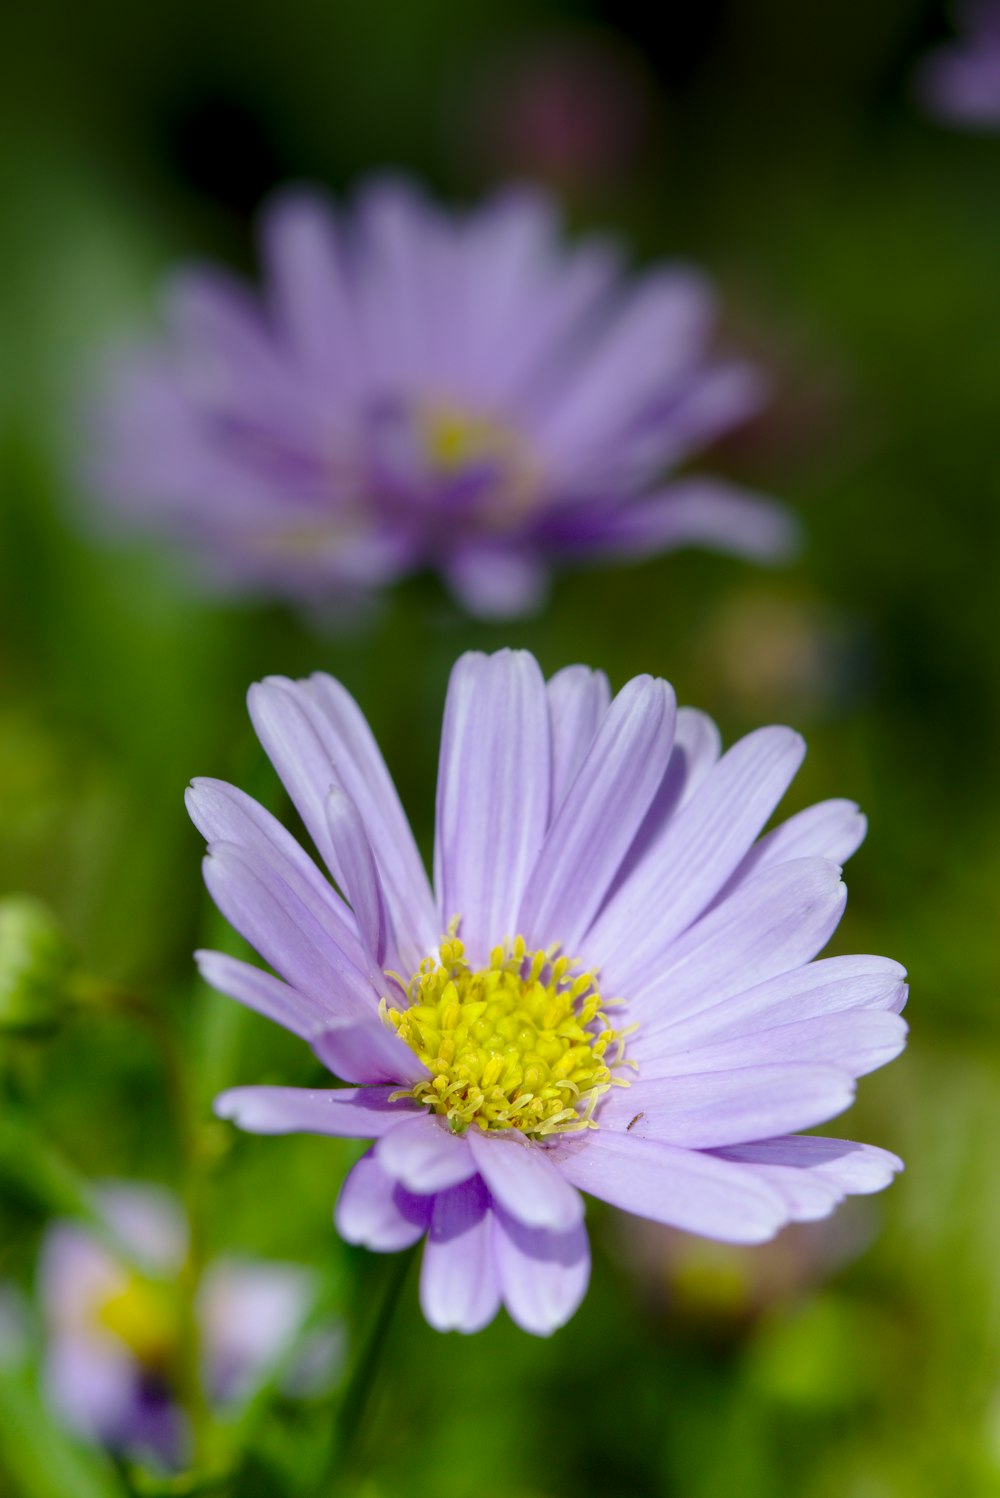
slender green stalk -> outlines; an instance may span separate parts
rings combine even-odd
[[[387,1267],[387,1276],[382,1298],[358,1347],[335,1417],[326,1466],[316,1496],[322,1498],[338,1490],[341,1480],[348,1473],[362,1433],[376,1381],[376,1376],[387,1345],[391,1325],[413,1257],[413,1250],[390,1257]]]

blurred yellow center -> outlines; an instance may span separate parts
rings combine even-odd
[[[624,1064],[624,1034],[611,1027],[593,972],[574,973],[577,964],[550,951],[528,951],[523,938],[493,949],[487,968],[475,971],[465,962],[463,942],[450,936],[442,941],[438,961],[427,957],[407,986],[410,1007],[400,1011],[382,1004],[382,1019],[406,1042],[430,1072],[430,1078],[392,1096],[412,1098],[446,1117],[457,1134],[473,1123],[483,1130],[515,1128],[535,1137],[596,1127],[592,1114],[599,1099],[611,1086],[628,1084],[613,1071]]]
[[[417,418],[427,464],[437,473],[446,477],[456,477],[464,471],[482,466],[495,471],[480,504],[497,525],[514,521],[532,504],[540,488],[538,467],[526,443],[516,431],[502,423],[446,404],[436,404],[422,409]]]
[[[177,1309],[169,1287],[132,1274],[122,1281],[121,1288],[108,1295],[95,1309],[95,1322],[125,1344],[138,1360],[146,1367],[161,1370],[169,1364],[176,1353],[179,1337]]]

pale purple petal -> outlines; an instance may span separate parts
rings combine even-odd
[[[577,475],[601,448],[652,397],[677,377],[684,363],[699,355],[712,311],[709,289],[700,277],[680,268],[651,273],[632,289],[592,351],[567,382],[564,394],[556,401],[539,426],[538,435],[546,454],[564,471]]]
[[[821,857],[842,866],[856,851],[866,835],[867,820],[853,801],[836,799],[818,803],[794,815],[757,841],[716,898],[716,903],[726,898],[733,889],[753,872],[798,858]]]
[[[303,1039],[309,1038],[339,1016],[336,1006],[325,1005],[294,989],[261,969],[219,952],[199,950],[194,955],[200,974],[207,984]]]
[[[263,259],[270,273],[270,298],[277,324],[281,327],[298,360],[316,374],[330,397],[348,395],[354,385],[352,360],[344,357],[345,334],[354,327],[351,293],[339,259],[335,219],[326,202],[316,194],[297,190],[287,191],[274,200],[261,225]]]
[[[402,1083],[415,1083],[428,1078],[428,1072],[412,1050],[377,1017],[355,1021],[343,1021],[329,1025],[309,1037],[316,1056],[336,1076],[347,1082],[366,1084],[393,1083],[398,1087]]]
[[[537,613],[545,604],[549,583],[549,569],[536,550],[485,544],[466,545],[448,560],[444,570],[447,581],[457,601],[474,617],[486,619],[504,619]]]
[[[255,729],[322,856],[337,878],[338,860],[327,822],[326,803],[330,790],[338,784],[357,806],[374,853],[396,940],[403,959],[414,968],[440,937],[439,922],[413,837],[389,775],[367,723],[348,692],[331,678],[320,674],[300,683],[272,677],[251,689],[248,700]]]
[[[648,812],[615,877],[605,903],[609,904],[663,836],[667,825],[681,807],[691,798],[718,760],[721,752],[721,738],[714,722],[705,714],[691,708],[679,708],[676,712],[673,744],[666,771]]]
[[[449,686],[442,732],[435,851],[435,885],[444,922],[461,916],[460,933],[473,961],[483,962],[494,945],[517,934],[516,919],[523,891],[543,838],[550,812],[551,748],[545,685],[536,661],[527,652],[507,650],[488,657],[473,652],[457,661]]]
[[[397,945],[404,960],[415,967],[442,935],[428,878],[399,796],[369,725],[353,697],[339,681],[324,673],[314,673],[308,680],[297,684],[301,698],[337,771],[337,778],[360,812],[375,857]]]
[[[731,1162],[703,1153],[600,1129],[578,1144],[561,1146],[559,1169],[580,1189],[626,1211],[691,1232],[733,1243],[755,1243],[769,1240],[790,1216],[780,1193],[771,1185],[754,1177]]]
[[[806,1061],[835,1066],[857,1078],[883,1065],[899,1054],[905,1046],[907,1026],[898,1014],[872,1009],[850,1009],[772,1027],[763,1024],[725,1040],[668,1051],[665,1046],[657,1055],[643,1058],[642,1081],[762,1065],[772,1062]]]
[[[337,852],[337,859],[343,888],[354,915],[362,942],[375,957],[380,966],[385,966],[387,934],[382,888],[371,847],[359,813],[350,796],[334,785],[326,798],[326,815],[332,843]]]
[[[207,1387],[215,1400],[228,1403],[245,1400],[293,1343],[315,1298],[317,1287],[314,1275],[300,1265],[222,1258],[208,1265],[200,1283],[196,1305]]]
[[[110,1338],[98,1339],[75,1333],[52,1335],[44,1359],[42,1377],[46,1400],[71,1427],[89,1439],[118,1444],[128,1431],[139,1394],[135,1364],[124,1346],[118,1347]]]
[[[475,384],[489,403],[516,412],[533,434],[541,398],[563,386],[567,343],[588,326],[611,289],[620,269],[618,257],[608,244],[591,240],[567,254],[559,249],[553,203],[537,192],[522,188],[503,191],[472,215],[463,227],[463,257],[458,285],[451,288],[451,302],[460,293],[462,357],[459,367],[466,386]],[[484,362],[480,351],[488,347],[491,356]],[[512,326],[519,330],[516,339],[508,336]]]
[[[446,1120],[424,1110],[415,1116],[406,1119],[395,1128],[381,1137],[376,1148],[376,1157],[382,1170],[411,1192],[424,1195],[446,1190],[466,1180],[476,1173],[477,1166],[466,1138],[453,1133]]]
[[[331,930],[339,944],[359,966],[364,964],[355,917],[297,842],[275,818],[245,793],[223,782],[206,778],[197,778],[184,794],[189,815],[209,844],[226,843],[250,849],[267,859],[273,869],[298,896],[317,919]]]
[[[794,1220],[814,1220],[825,1218],[846,1195],[873,1193],[884,1189],[902,1168],[902,1162],[890,1152],[872,1146],[823,1137],[794,1136],[729,1147],[715,1152],[718,1157],[741,1165],[782,1195]]]
[[[226,1090],[215,1099],[214,1108],[216,1115],[249,1132],[264,1134],[309,1133],[355,1138],[376,1138],[399,1126],[413,1108],[403,1100],[392,1104],[388,1098],[395,1089],[387,1086],[322,1091],[280,1086],[244,1086]]]
[[[295,892],[281,878],[268,861],[250,850],[220,843],[211,847],[203,865],[205,882],[220,911],[270,965],[307,996],[345,1017],[363,1017],[376,1011],[379,998],[367,978],[358,970]]]
[[[676,805],[682,806],[694,795],[719,759],[721,752],[721,736],[715,722],[705,713],[689,707],[680,707],[677,712],[673,747],[668,775],[680,781]]]
[[[603,718],[589,750],[549,830],[524,893],[517,927],[531,947],[547,947],[555,940],[572,954],[582,939],[642,821],[666,771],[672,745],[675,705],[673,692],[665,682],[649,677],[636,677],[616,697]]]
[[[822,859],[792,861],[752,877],[728,900],[700,920],[672,945],[652,977],[628,993],[630,1011],[641,1019],[640,1031],[630,1046],[630,1053],[640,1059],[643,1048],[653,1042],[659,1031],[766,980],[808,963],[826,944],[838,924],[847,898],[838,867]]]
[[[721,992],[717,1002],[659,1025],[656,1042],[645,1054],[650,1062],[659,1056],[715,1042],[719,1043],[755,1034],[758,1029],[768,1029],[850,1009],[901,1011],[906,999],[905,969],[889,959],[867,956],[827,958],[794,968],[740,993]]]
[[[577,516],[570,512],[548,527],[551,542],[582,558],[591,553],[597,561],[610,557],[635,559],[687,546],[698,546],[766,563],[784,562],[796,553],[800,543],[800,529],[787,510],[775,502],[710,477],[694,477],[673,483],[667,490],[632,503]]]
[[[821,1124],[846,1109],[854,1098],[853,1078],[832,1065],[770,1064],[692,1075],[675,1075],[647,1081],[643,1075],[627,1089],[617,1089],[604,1099],[598,1110],[599,1131],[627,1132],[631,1138],[655,1140],[697,1149],[759,1139]]]
[[[552,746],[552,811],[557,811],[589,750],[601,721],[611,702],[610,687],[605,673],[580,665],[565,667],[548,680],[546,688],[550,707]]]
[[[113,1228],[120,1241],[152,1268],[167,1273],[177,1269],[183,1262],[188,1250],[188,1227],[177,1198],[165,1188],[145,1183],[138,1185],[130,1181],[104,1181],[95,1188],[94,1197],[100,1213]]]
[[[359,325],[358,346],[366,379],[374,389],[419,387],[429,368],[435,368],[440,318],[435,318],[434,293],[435,267],[441,240],[449,238],[446,218],[403,179],[386,177],[368,183],[359,194],[349,232],[354,306]]]
[[[500,1291],[493,1244],[493,1224],[487,1191],[477,1176],[436,1197],[422,1263],[420,1286],[421,1307],[428,1322],[439,1331],[457,1330],[468,1334],[480,1330],[493,1320],[500,1306]]]
[[[583,1205],[578,1194],[561,1175],[546,1146],[530,1141],[516,1130],[493,1131],[486,1134],[473,1127],[468,1133],[469,1147],[476,1165],[491,1194],[509,1214],[528,1227],[545,1229],[558,1233],[568,1232],[582,1221]]]
[[[397,1252],[419,1241],[429,1226],[434,1197],[410,1193],[397,1181],[383,1171],[374,1153],[369,1152],[353,1166],[342,1186],[335,1211],[335,1226],[345,1242],[361,1245],[376,1252]]]
[[[226,415],[250,423],[279,417],[286,435],[307,436],[301,406],[295,402],[302,389],[285,363],[250,288],[213,267],[199,266],[176,272],[165,291],[166,314],[175,336],[175,370],[187,395],[208,405],[215,416]]]
[[[582,1223],[564,1234],[536,1228],[529,1228],[494,1203],[494,1241],[497,1270],[504,1304],[514,1322],[524,1330],[535,1335],[548,1335],[566,1323],[576,1310],[586,1293],[590,1272],[590,1254],[587,1233]]]
[[[708,773],[694,796],[669,820],[663,832],[602,911],[590,934],[588,945],[617,992],[628,993],[639,975],[658,963],[672,941],[702,913],[746,853],[796,773],[805,751],[801,737],[785,727],[755,731],[734,745]]]

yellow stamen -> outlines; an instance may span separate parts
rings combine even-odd
[[[488,968],[475,970],[467,964],[454,921],[439,948],[439,961],[425,959],[406,987],[409,1005],[401,1010],[381,1004],[382,1020],[406,1042],[432,1074],[430,1079],[393,1094],[394,1098],[410,1097],[449,1119],[453,1131],[461,1133],[473,1123],[482,1130],[513,1128],[536,1137],[597,1127],[592,1114],[600,1098],[613,1086],[629,1083],[614,1071],[624,1066],[624,1032],[611,1027],[594,972],[575,972],[579,965],[554,950],[529,952],[522,936],[492,949]]]
[[[109,1294],[95,1307],[94,1318],[97,1324],[118,1338],[145,1367],[162,1370],[169,1364],[177,1353],[180,1337],[179,1309],[168,1285],[145,1279],[135,1273],[122,1280],[121,1287]]]
[[[541,482],[538,465],[524,440],[516,430],[490,418],[446,403],[431,403],[418,410],[418,426],[427,463],[437,473],[449,479],[484,466],[493,473],[487,492],[478,501],[483,518],[501,530],[516,522],[536,502]]]

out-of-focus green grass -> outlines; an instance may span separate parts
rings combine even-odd
[[[999,638],[997,627],[1000,141],[949,134],[920,119],[906,101],[906,61],[936,23],[925,6],[795,8],[770,0],[728,6],[683,91],[664,96],[655,147],[630,180],[577,195],[575,222],[619,227],[648,259],[673,251],[705,261],[721,281],[731,330],[776,373],[772,412],[715,459],[742,480],[787,496],[802,513],[808,549],[782,574],[694,554],[561,580],[543,617],[500,629],[468,623],[427,579],[401,586],[370,636],[324,639],[277,609],[226,608],[196,596],[172,563],[135,543],[107,545],[93,532],[70,480],[72,394],[93,344],[152,315],[156,275],[176,256],[199,252],[250,260],[244,204],[220,197],[173,147],[172,127],[193,99],[224,94],[256,120],[271,156],[233,154],[232,177],[247,197],[275,169],[343,182],[389,158],[467,196],[489,177],[457,149],[464,79],[499,40],[585,13],[534,1],[473,12],[447,3],[248,6],[228,23],[191,6],[154,6],[140,29],[110,0],[79,13],[61,6],[59,57],[35,14],[16,16],[0,110],[4,214],[0,298],[0,885],[50,900],[92,971],[146,991],[180,1029],[206,1109],[211,1090],[234,1080],[308,1081],[304,1048],[194,982],[191,948],[228,939],[201,894],[198,843],[180,801],[192,773],[229,777],[285,809],[242,710],[246,684],[267,671],[333,670],[355,691],[379,737],[425,847],[429,847],[439,715],[450,662],[467,646],[529,645],[548,671],[575,659],[603,666],[617,685],[640,670],[663,673],[734,736],[767,719],[804,728],[811,751],[788,804],[849,794],[870,813],[870,838],[848,871],[852,897],[836,948],[888,952],[912,969],[914,1041],[905,1059],[867,1081],[843,1131],[897,1149],[908,1171],[886,1196],[845,1209],[847,1251],[836,1271],[789,1274],[751,1315],[731,1284],[761,1274],[766,1250],[751,1250],[670,1293],[664,1270],[634,1268],[622,1219],[593,1208],[594,1285],[573,1323],[544,1345],[501,1321],[475,1339],[442,1338],[422,1324],[410,1280],[359,1459],[364,1498],[650,1494],[882,1498],[988,1494],[1000,1490],[999,1027],[996,922],[1000,804],[996,789]],[[6,1047],[3,1066],[48,1140],[86,1176],[179,1177],[155,1048],[122,1019],[76,1019],[62,1034]],[[245,1139],[221,1132],[211,1220],[212,1245],[302,1259],[357,1287],[342,1308],[350,1324],[362,1323],[384,1267],[337,1242],[330,1207],[355,1147],[330,1141]],[[329,1409],[277,1407],[262,1422],[238,1498],[295,1493],[323,1452]],[[70,1444],[40,1480],[17,1456],[34,1416],[30,1389],[0,1378],[0,1494],[86,1493],[93,1465]],[[28,1284],[45,1208],[29,1181],[9,1170],[0,1182],[0,1277]]]

